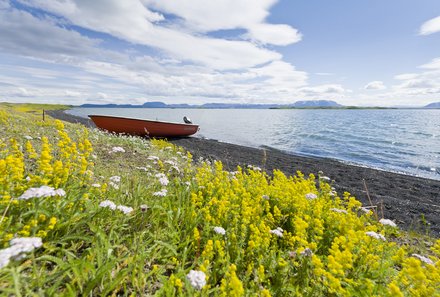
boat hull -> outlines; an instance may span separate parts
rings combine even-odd
[[[186,137],[195,134],[198,130],[198,125],[179,123],[166,122],[149,120],[144,120],[112,116],[92,115],[88,115],[98,128],[111,132],[121,134],[125,134],[141,136],[156,137]]]

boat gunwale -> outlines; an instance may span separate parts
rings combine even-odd
[[[146,119],[132,118],[117,116],[98,115],[88,115],[89,118],[96,117],[116,118],[120,119],[129,120],[141,121],[148,122],[154,122],[164,124],[178,125],[182,126],[199,127],[199,125],[195,124],[179,123],[175,122],[171,122],[155,120]]]

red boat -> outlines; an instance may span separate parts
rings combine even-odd
[[[182,137],[189,136],[196,133],[200,126],[192,124],[185,116],[184,118],[186,123],[178,123],[148,120],[112,116],[96,115],[88,115],[96,125],[99,128],[106,130],[110,132],[152,137]]]

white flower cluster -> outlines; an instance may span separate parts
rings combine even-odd
[[[163,163],[170,165],[171,166],[178,166],[177,162],[172,160],[167,160]]]
[[[125,214],[127,215],[131,213],[133,210],[133,208],[131,207],[126,206],[122,205],[118,205],[117,208],[117,209],[121,211]]]
[[[342,213],[347,214],[348,212],[346,210],[342,209],[334,208],[330,208],[330,210],[338,213]]]
[[[225,235],[226,233],[225,229],[221,227],[217,226],[215,227],[214,228],[214,232],[221,235]]]
[[[368,214],[372,211],[371,210],[365,207],[361,207],[360,210],[366,214]]]
[[[157,196],[164,197],[167,195],[167,189],[161,189],[160,191],[156,192],[153,193],[153,196]]]
[[[113,188],[117,190],[119,189],[119,184],[117,183],[120,183],[121,179],[121,177],[119,176],[112,176],[108,179],[110,180],[109,185],[113,187]]]
[[[252,170],[257,171],[261,171],[262,169],[260,167],[252,165],[248,165],[247,167]]]
[[[424,256],[417,254],[413,253],[412,256],[417,258],[421,261],[427,264],[434,265],[434,262],[430,259]]]
[[[206,284],[206,276],[204,272],[202,271],[191,270],[186,276],[192,287],[193,287],[198,290],[201,290]]]
[[[319,179],[324,181],[329,182],[331,179],[329,177],[325,176],[320,176]]]
[[[126,206],[122,205],[117,205],[113,202],[109,200],[103,200],[99,205],[99,207],[106,208],[110,208],[111,210],[115,210],[117,209],[127,215],[131,213],[133,210],[133,208],[131,207]]]
[[[92,187],[99,188],[101,187],[101,185],[97,183],[95,183],[91,185]]]
[[[313,200],[317,198],[317,195],[313,193],[309,193],[305,195],[306,199],[311,200]]]
[[[159,177],[159,181],[162,186],[167,186],[169,182],[169,181],[165,174],[161,173],[159,173],[155,175],[158,179]]]
[[[270,233],[275,235],[279,237],[283,237],[283,233],[284,231],[282,228],[278,227],[276,229],[268,231],[270,232]]]
[[[38,237],[25,237],[23,238],[15,238],[10,241],[10,247],[0,250],[0,269],[8,265],[11,259],[16,259],[21,257],[23,253],[30,252],[36,248],[42,247],[42,239]]]
[[[33,137],[29,136],[30,135],[25,135],[24,138],[28,140],[33,140]]]
[[[118,147],[112,147],[111,153],[115,153],[120,152],[125,153],[125,149],[121,147],[117,146]]]
[[[155,156],[150,156],[146,159],[148,160],[155,161],[159,161],[159,157]]]
[[[111,210],[115,210],[116,208],[116,204],[113,202],[109,200],[106,200],[102,201],[99,205],[99,207],[106,208],[110,208]]]
[[[65,196],[66,194],[64,190],[63,189],[59,189],[55,190],[55,189],[49,186],[44,185],[39,188],[30,188],[23,193],[20,197],[17,198],[20,200],[27,200],[31,198],[54,197],[52,196]]]
[[[109,179],[111,182],[118,183],[121,181],[121,177],[119,176],[111,176]]]
[[[383,225],[387,225],[393,227],[397,227],[397,226],[392,220],[388,219],[380,219],[379,222]]]
[[[367,234],[365,235],[367,235],[371,237],[385,241],[386,241],[386,238],[381,234],[377,233],[373,231],[369,231],[365,233]]]

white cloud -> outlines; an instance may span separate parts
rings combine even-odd
[[[440,70],[440,58],[436,58],[434,59],[428,63],[421,65],[420,68],[428,69],[439,70]]]
[[[429,35],[438,32],[440,32],[440,16],[439,16],[424,22],[420,28],[419,33],[421,35]]]
[[[269,14],[269,9],[278,1],[274,0],[219,0],[215,1],[193,0],[182,0],[178,1],[170,0],[144,0],[143,2],[148,6],[177,16],[183,19],[182,24],[190,30],[198,32],[211,32],[220,30],[243,29],[247,31],[245,37],[263,44],[284,45],[292,44],[301,40],[301,35],[298,30],[288,25],[282,24],[269,24],[264,21]]]
[[[121,1],[117,0],[71,1],[65,0],[69,3],[64,10],[59,1],[50,2],[39,0],[22,0],[21,2],[31,6],[47,10],[63,17],[73,24],[84,28],[109,34],[127,41],[138,44],[150,46],[163,50],[174,58],[190,61],[218,69],[237,69],[259,65],[275,60],[281,59],[281,55],[274,51],[259,47],[247,41],[230,40],[215,38],[193,34],[170,27],[161,24],[162,16],[151,11],[138,0],[129,0]],[[275,36],[273,41],[279,42],[279,36]],[[292,36],[292,29],[286,34]]]
[[[309,87],[304,87],[299,89],[299,93],[300,97],[298,98],[311,99],[318,99],[337,100],[338,102],[342,102],[340,100],[345,98],[346,94],[351,93],[351,90],[345,89],[342,85],[338,84],[325,84]]]
[[[264,44],[271,44],[276,45],[283,46],[298,42],[301,40],[302,36],[297,30],[287,25],[279,24],[274,25],[272,24],[254,24],[249,29],[249,33],[244,36],[249,36],[250,40],[255,40]]]
[[[4,52],[28,56],[39,57],[47,59],[58,59],[67,56],[74,56],[74,57],[91,55],[97,52],[95,48],[99,41],[85,37],[75,31],[62,28],[55,25],[53,20],[48,18],[37,18],[26,12],[12,9],[10,10],[0,10],[0,35],[1,37],[0,48]]]
[[[382,90],[386,89],[386,87],[382,81],[374,81],[370,82],[366,85],[365,85],[364,89],[369,90]]]

